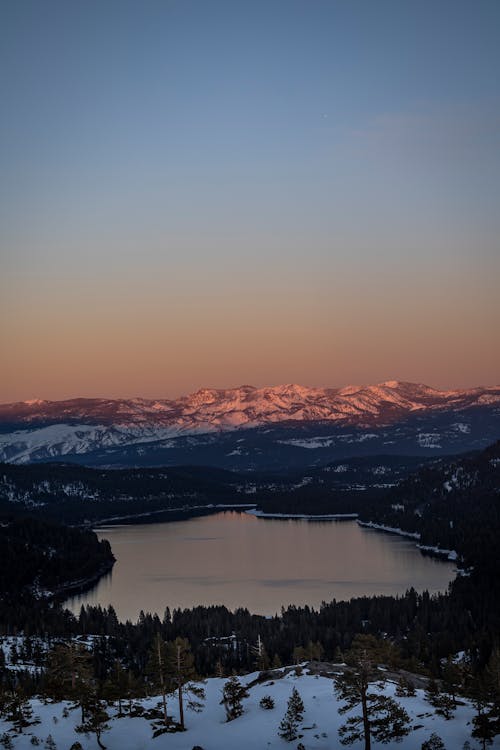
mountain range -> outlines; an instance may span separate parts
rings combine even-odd
[[[202,389],[178,399],[74,399],[62,401],[33,400],[0,405],[0,460],[17,463],[63,459],[93,465],[124,466],[199,463],[242,469],[325,463],[338,457],[381,453],[418,454],[451,453],[483,447],[499,437],[500,431],[500,387],[481,387],[463,390],[439,390],[425,385],[398,381],[388,381],[377,385],[316,388],[291,384],[261,388],[246,385],[230,389]]]

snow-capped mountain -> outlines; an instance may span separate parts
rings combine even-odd
[[[389,381],[375,385],[334,388],[311,388],[298,385],[284,385],[261,388],[246,385],[231,389],[202,389],[176,400],[120,399],[77,399],[62,401],[35,400],[0,405],[0,461],[23,462],[92,454],[133,446],[140,456],[154,444],[170,448],[182,440],[191,447],[196,436],[205,435],[210,443],[237,431],[266,427],[286,429],[289,434],[281,437],[281,442],[286,439],[294,440],[294,430],[317,425],[338,429],[370,430],[372,435],[383,429],[389,429],[414,417],[430,418],[439,415],[456,415],[455,424],[462,425],[458,432],[470,433],[470,423],[459,419],[460,413],[479,410],[497,420],[500,413],[500,386],[447,391],[438,390],[425,385],[396,381]],[[419,448],[434,447],[435,437],[420,425],[416,440]],[[321,442],[310,447],[329,447]],[[303,429],[297,439],[303,443]]]

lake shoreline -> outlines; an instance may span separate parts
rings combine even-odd
[[[113,606],[122,619],[134,619],[140,610],[162,613],[165,607],[180,609],[219,604],[233,610],[242,607],[252,612],[271,615],[289,605],[319,607],[321,602],[375,596],[401,596],[410,588],[431,593],[445,592],[456,574],[451,562],[442,558],[432,562],[428,555],[420,554],[413,539],[398,542],[391,534],[366,534],[354,518],[328,519],[280,518],[272,519],[246,512],[240,507],[222,508],[212,507],[190,517],[183,513],[176,522],[151,523],[117,524],[96,529],[100,538],[107,538],[117,559],[112,571],[83,594],[67,598],[64,605],[77,614],[81,605]]]

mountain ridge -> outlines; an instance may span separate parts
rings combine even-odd
[[[252,413],[263,416],[270,411],[266,406],[273,405],[293,416],[295,407],[315,406],[320,413],[309,418],[335,421],[365,412],[373,414],[378,412],[382,403],[392,404],[408,411],[426,408],[437,408],[450,404],[460,407],[500,401],[500,386],[481,386],[465,389],[439,389],[420,383],[392,380],[370,385],[348,385],[340,387],[312,387],[295,384],[284,384],[259,388],[251,385],[243,385],[232,388],[202,388],[176,399],[119,398],[83,397],[60,400],[32,399],[0,404],[0,422],[10,419],[25,421],[51,418],[55,413],[60,417],[72,418],[91,408],[103,419],[127,414],[132,418],[156,416],[158,423],[170,419],[179,412],[188,415],[203,408],[220,406],[222,412],[231,413],[238,408],[253,407]],[[307,412],[298,419],[309,419]]]
[[[289,384],[260,388],[248,385],[227,389],[203,388],[178,399],[70,399],[62,401],[34,400],[0,405],[0,460],[20,462],[51,459],[72,454],[80,455],[121,446],[144,445],[205,435],[221,436],[245,430],[283,427],[292,433],[302,426],[324,425],[336,429],[377,430],[398,425],[419,416],[430,419],[440,414],[454,416],[472,410],[488,412],[496,422],[500,413],[500,387],[481,387],[459,390],[439,390],[426,385],[400,381],[387,381],[378,384],[363,386],[350,385],[339,388],[321,388]],[[463,431],[470,431],[470,425],[464,422]],[[418,427],[425,435],[425,424]]]

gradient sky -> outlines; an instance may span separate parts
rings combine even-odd
[[[174,396],[205,386],[299,382],[308,385],[340,385],[402,378],[444,387],[496,384],[500,381],[500,3],[496,0],[365,0],[105,0],[4,0],[0,7],[0,236],[1,244],[0,317],[2,360],[0,401],[81,396]]]

